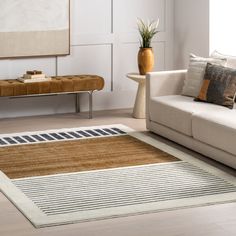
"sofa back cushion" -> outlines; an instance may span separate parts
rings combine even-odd
[[[219,65],[225,65],[226,63],[226,59],[224,58],[208,58],[198,57],[193,54],[190,54],[190,61],[188,70],[183,89],[182,90],[182,95],[194,97],[198,96],[202,83],[205,72],[206,66],[208,62],[213,63]]]
[[[224,66],[229,67],[235,69],[236,69],[236,57],[234,56],[226,55],[219,52],[215,50],[211,55],[212,58],[221,59],[226,59],[226,65]]]

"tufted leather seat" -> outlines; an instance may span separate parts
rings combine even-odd
[[[102,77],[94,75],[72,75],[68,76],[60,76],[52,77],[51,81],[42,82],[28,83],[24,83],[19,81],[15,79],[11,80],[0,80],[0,97],[9,96],[9,97],[14,96],[35,95],[39,94],[62,93],[70,93],[84,91],[89,91],[102,90],[104,86],[104,80]]]

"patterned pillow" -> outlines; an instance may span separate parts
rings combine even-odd
[[[193,100],[198,101],[202,101],[212,103],[219,105],[225,106],[233,110],[235,96],[236,94],[236,70],[234,69],[208,63],[206,69],[202,86],[198,96]]]

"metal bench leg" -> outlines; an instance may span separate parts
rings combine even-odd
[[[92,119],[93,117],[93,91],[90,91],[89,94],[89,119]]]
[[[80,106],[79,93],[76,93],[75,102],[75,107],[76,113],[79,113],[80,111]]]

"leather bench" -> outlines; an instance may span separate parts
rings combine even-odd
[[[68,75],[66,76],[54,76],[51,81],[40,82],[28,83],[24,83],[15,79],[11,80],[0,80],[0,97],[7,97],[11,98],[43,96],[55,95],[64,94],[76,94],[76,112],[79,112],[79,93],[89,93],[89,118],[92,118],[92,96],[94,91],[98,91],[103,89],[104,85],[104,80],[102,77],[94,75]]]

